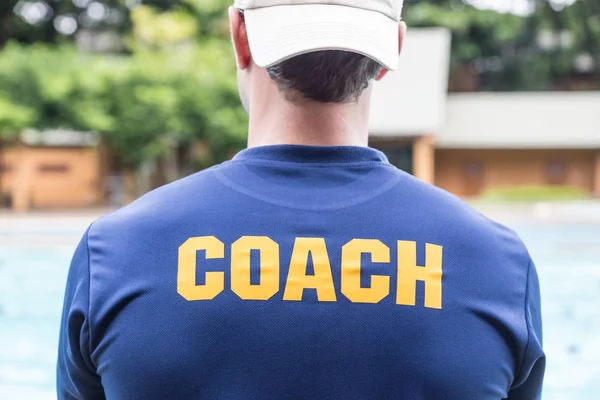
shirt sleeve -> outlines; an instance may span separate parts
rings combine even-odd
[[[528,340],[520,371],[516,377],[515,384],[509,393],[507,400],[537,400],[541,399],[543,381],[546,362],[543,346],[541,303],[539,280],[535,266],[532,261],[530,261],[527,280],[527,284],[525,304],[525,314],[528,333]]]
[[[66,286],[59,339],[59,351],[57,365],[57,396],[59,400],[75,400],[83,399],[88,400],[105,399],[104,393],[101,382],[91,358],[89,311],[89,287],[90,275],[89,268],[88,229],[76,249],[71,263]]]

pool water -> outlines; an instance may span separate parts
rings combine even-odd
[[[69,261],[80,236],[94,216],[23,216],[0,215],[0,400],[39,400],[54,399],[56,348],[63,293]],[[574,218],[552,221],[543,209],[541,218],[535,218],[535,214],[525,213],[521,217],[504,209],[495,217],[515,229],[527,244],[538,268],[542,289],[545,330],[545,344],[548,362],[543,399],[595,400],[600,398],[600,219]],[[600,204],[595,204],[592,209],[600,215]]]

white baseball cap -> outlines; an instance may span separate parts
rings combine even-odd
[[[395,70],[398,65],[398,27],[404,0],[235,0],[234,7],[244,12],[249,42],[254,61],[260,67],[269,67],[292,57],[315,51],[326,50],[343,50],[362,54],[371,58],[390,70]]]

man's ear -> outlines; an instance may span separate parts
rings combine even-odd
[[[243,16],[240,11],[233,7],[229,7],[228,11],[229,17],[231,36],[238,68],[244,70],[250,67],[252,59],[245,22]]]
[[[382,80],[389,71],[388,69],[384,68],[383,68],[376,77],[375,80],[378,81]]]
[[[401,54],[403,45],[403,42],[406,35],[407,30],[407,26],[405,22],[401,21],[399,24],[398,34],[399,44],[399,54]],[[384,68],[380,72],[375,79],[378,81],[382,80],[389,71],[390,70],[388,70]]]

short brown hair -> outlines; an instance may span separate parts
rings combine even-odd
[[[278,86],[281,91],[285,93],[287,101],[296,102],[301,99],[308,99],[324,103],[348,103],[356,101],[368,86],[371,80],[375,78],[382,68],[379,63],[363,55],[346,51],[330,50],[324,50],[300,55],[284,61],[267,69],[269,76]]]

